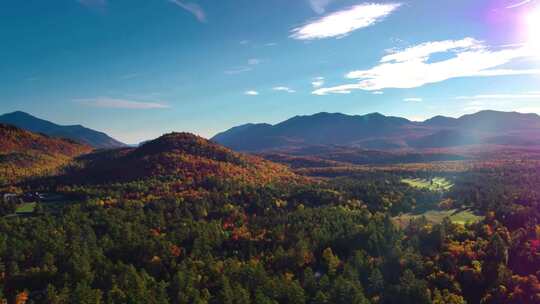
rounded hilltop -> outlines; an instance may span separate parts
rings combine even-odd
[[[183,132],[166,134],[156,139],[147,142],[136,148],[127,148],[96,152],[79,158],[77,168],[67,173],[69,183],[88,183],[125,182],[158,178],[166,178],[179,180],[195,185],[211,178],[222,180],[239,180],[249,184],[262,184],[272,182],[290,181],[299,178],[285,166],[273,163],[254,156],[238,153],[213,142],[193,134]]]

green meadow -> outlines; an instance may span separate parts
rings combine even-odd
[[[402,182],[412,187],[420,189],[426,189],[432,191],[442,192],[449,191],[454,185],[453,183],[445,178],[440,177],[436,177],[431,179],[411,178],[406,178],[402,179]]]

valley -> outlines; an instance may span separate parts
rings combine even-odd
[[[58,161],[41,168],[43,162],[25,163],[25,168],[5,157],[1,166],[14,168],[6,172],[0,189],[5,199],[0,205],[0,257],[2,296],[9,302],[25,296],[34,303],[82,303],[106,301],[113,303],[350,303],[534,303],[540,299],[539,267],[540,263],[539,205],[540,163],[535,149],[518,147],[494,151],[487,149],[429,151],[381,151],[342,147],[303,148],[302,152],[262,152],[255,155],[235,152],[216,143],[188,133],[170,133],[136,147],[94,151],[86,146],[69,141],[46,137],[13,127],[3,126],[6,134],[17,134],[12,144],[4,134],[2,154],[30,153],[38,160],[54,157]],[[15,178],[8,172],[20,172]]]
[[[38,1],[0,0],[0,304],[540,304],[540,0],[453,1],[319,0],[228,1],[204,0],[88,0]]]

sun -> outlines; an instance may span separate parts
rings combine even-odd
[[[527,15],[526,19],[528,34],[528,40],[527,45],[534,50],[540,52],[540,7],[537,7],[531,12]]]

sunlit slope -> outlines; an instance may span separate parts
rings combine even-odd
[[[78,160],[78,165],[71,170],[66,177],[66,181],[91,184],[111,182],[126,182],[159,178],[173,179],[180,181],[185,185],[197,185],[211,181],[234,181],[252,185],[293,180],[299,178],[286,167],[257,157],[234,152],[224,147],[197,136],[187,133],[170,133],[152,141],[148,142],[137,148],[129,148],[110,151],[100,151],[83,157]]]
[[[0,124],[0,184],[17,181],[23,178],[54,173],[59,168],[66,164],[75,157],[91,151],[91,147],[77,143],[71,140],[49,137],[45,135],[29,132],[10,125]]]

